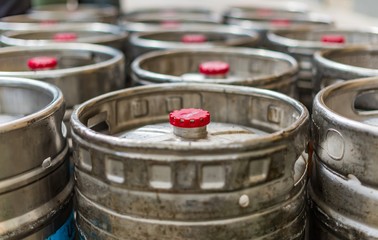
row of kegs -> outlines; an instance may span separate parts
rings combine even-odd
[[[55,239],[200,240],[269,240],[378,239],[378,163],[378,77],[377,51],[373,46],[378,40],[378,32],[374,29],[337,29],[330,18],[312,12],[302,4],[291,2],[279,5],[255,5],[251,3],[246,7],[231,7],[221,18],[204,9],[147,9],[121,15],[111,6],[82,5],[76,6],[47,5],[33,9],[30,14],[1,18],[0,83],[0,239]]]

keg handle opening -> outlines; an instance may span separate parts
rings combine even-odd
[[[188,109],[175,110],[169,114],[169,119],[170,123],[173,127],[173,132],[175,135],[184,139],[202,139],[207,137],[207,130],[206,126],[210,123],[210,114],[207,110],[192,108],[186,108]]]
[[[358,93],[355,97],[354,100],[353,107],[354,105],[354,110],[360,115],[377,115],[378,117],[378,89],[374,89],[374,90],[363,91]]]

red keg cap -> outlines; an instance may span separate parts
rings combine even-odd
[[[342,35],[332,34],[328,34],[330,35],[324,35],[321,37],[321,41],[324,43],[338,43],[340,44],[345,43],[345,37]]]
[[[53,39],[54,41],[63,42],[75,41],[77,39],[77,35],[76,33],[68,32],[61,32],[63,33],[58,33],[54,34]]]
[[[210,75],[208,76],[215,75],[220,75],[227,74],[229,71],[229,64],[225,62],[219,61],[211,61],[207,62],[204,62],[199,65],[199,72],[205,75]]]
[[[291,23],[289,19],[273,19],[272,21],[271,19],[271,24],[276,27],[286,27],[290,26]]]
[[[35,57],[28,60],[28,67],[32,70],[54,69],[57,65],[57,60],[55,57],[41,56],[39,57]]]
[[[181,37],[181,42],[186,43],[203,43],[207,41],[207,39],[205,35],[201,34],[185,34],[187,35],[183,35],[182,39]]]
[[[209,124],[210,122],[210,114],[208,111],[200,109],[191,108],[187,108],[187,109],[176,110],[172,112],[169,114],[170,124],[177,127],[186,128],[194,128],[203,127]]]

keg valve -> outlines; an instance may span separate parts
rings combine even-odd
[[[188,108],[186,109],[176,110],[170,113],[169,116],[170,123],[173,127],[173,132],[175,135],[185,139],[197,139],[206,138],[207,134],[207,130],[206,126],[210,123],[210,113],[207,111],[202,109]]]
[[[48,70],[53,69],[57,66],[58,62],[56,58],[54,57],[42,56],[38,56],[40,57],[34,57],[28,60],[28,66],[30,69],[35,71],[40,70]]]
[[[207,77],[205,78],[225,78],[228,73],[230,69],[230,67],[228,63],[221,61],[210,61],[208,62],[204,62],[199,65],[199,72],[204,75]]]

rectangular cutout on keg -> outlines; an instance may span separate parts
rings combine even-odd
[[[125,180],[124,169],[124,165],[122,161],[107,158],[105,162],[105,172],[107,179],[115,183],[123,183]]]
[[[107,122],[107,112],[102,112],[92,117],[87,120],[87,127],[97,132],[108,134],[109,132],[109,126]]]
[[[278,107],[274,105],[270,105],[268,106],[267,115],[267,120],[272,123],[280,124],[282,117],[282,110]]]
[[[167,113],[169,113],[174,110],[178,110],[182,108],[183,104],[183,98],[179,96],[171,96],[166,98],[166,103]]]
[[[201,188],[204,189],[220,189],[224,187],[225,186],[226,178],[226,171],[224,166],[220,165],[203,165],[201,171]]]
[[[131,105],[131,109],[134,117],[140,117],[148,115],[149,111],[148,101],[144,99],[140,99],[142,100],[137,100],[132,102]]]
[[[83,168],[83,169],[88,171],[92,171],[92,161],[91,156],[89,151],[83,148],[80,148],[79,151],[79,166]]]
[[[173,185],[172,180],[172,174],[171,167],[167,165],[151,165],[149,168],[149,174],[150,186],[157,189],[171,189]]]
[[[257,159],[250,160],[249,165],[248,183],[252,185],[262,182],[264,182],[266,180],[269,173],[269,171],[271,160],[270,158],[264,158],[255,160]]]

